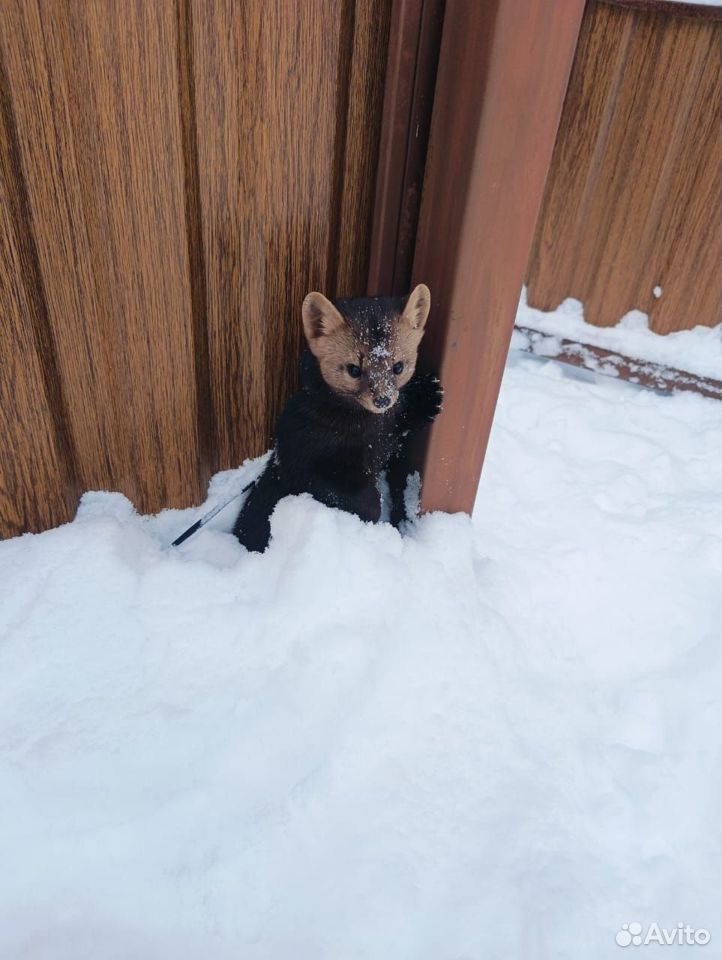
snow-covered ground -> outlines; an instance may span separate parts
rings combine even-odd
[[[618,957],[630,923],[657,924],[675,936],[678,922],[710,931],[709,946],[670,946],[675,955],[719,956],[719,849],[720,405],[691,394],[664,398],[614,381],[585,382],[537,359],[511,356],[473,522],[461,516],[428,515],[402,538],[388,526],[370,526],[301,497],[279,504],[268,553],[250,556],[221,528],[233,519],[225,514],[177,551],[166,546],[197,514],[174,511],[143,519],[120,494],[89,494],[73,525],[0,543],[0,956],[5,960],[186,960],[232,958],[274,960],[572,960]],[[249,467],[215,478],[210,503],[251,475]]]
[[[527,326],[548,335],[552,342],[543,342],[537,352],[547,356],[558,354],[560,344],[555,339],[564,338],[599,347],[644,361],[648,361],[717,380],[722,379],[722,326],[709,327],[698,325],[691,329],[660,335],[650,330],[648,315],[638,310],[632,310],[611,327],[601,327],[585,322],[583,303],[572,298],[563,301],[555,310],[547,312],[532,307],[528,304],[526,289],[522,289],[516,320],[517,326]]]

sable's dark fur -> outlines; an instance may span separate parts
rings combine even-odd
[[[441,408],[441,390],[435,377],[415,373],[398,391],[398,400],[385,412],[375,413],[361,405],[360,392],[378,390],[378,384],[384,382],[383,371],[373,370],[373,359],[368,359],[367,384],[360,383],[356,396],[336,391],[324,379],[317,358],[308,348],[301,359],[301,390],[290,398],[278,421],[275,433],[275,445],[269,463],[245,502],[234,527],[234,533],[249,550],[264,551],[270,537],[270,516],[278,501],[286,495],[307,492],[325,504],[352,512],[365,521],[379,521],[381,504],[377,484],[380,474],[387,469],[392,501],[391,518],[396,525],[404,518],[404,487],[406,476],[401,464],[407,435],[432,421]],[[364,343],[373,355],[375,346],[379,355],[392,340],[393,325],[399,323],[404,306],[404,299],[368,298],[335,302],[335,306],[354,335],[354,343]],[[423,331],[423,321],[408,362],[415,366],[416,347]]]

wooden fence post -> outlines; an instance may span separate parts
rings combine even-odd
[[[445,409],[429,433],[424,452],[422,510],[472,511],[539,207],[552,152],[584,7],[584,0],[447,0],[412,280],[429,284],[432,294],[432,313],[422,347],[424,362],[438,370],[445,388]]]
[[[371,237],[367,289],[369,295],[401,295],[409,291],[428,143],[444,13],[444,0],[393,0],[384,88],[383,114],[376,183],[374,216]]]

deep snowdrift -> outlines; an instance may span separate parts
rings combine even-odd
[[[698,957],[718,954],[719,754],[720,405],[688,394],[666,399],[614,382],[584,383],[530,358],[509,365],[474,522],[459,516],[429,515],[402,538],[388,526],[369,526],[303,498],[284,500],[273,519],[274,543],[264,556],[249,555],[226,533],[207,529],[177,551],[165,547],[197,514],[190,510],[141,519],[119,494],[88,494],[73,525],[0,544],[0,860],[0,957],[5,958],[277,958],[281,960],[564,958],[618,957],[615,935],[624,922],[686,923],[713,933],[709,947],[671,948]],[[216,478],[209,503],[249,477],[252,467]]]

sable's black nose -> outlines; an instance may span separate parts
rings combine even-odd
[[[390,405],[390,398],[387,396],[383,396],[381,397],[375,397],[373,401],[374,405],[379,408],[384,408]]]

